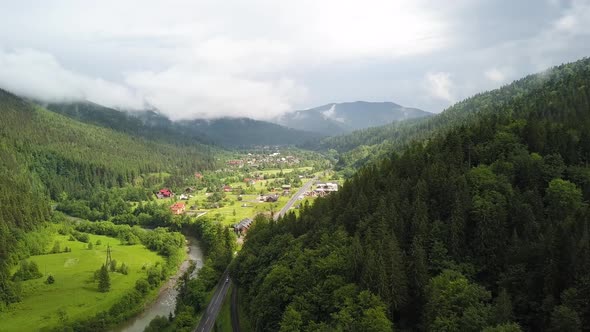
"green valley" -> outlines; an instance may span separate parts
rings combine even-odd
[[[562,332],[590,332],[590,35],[590,1],[454,1],[438,6],[422,1],[233,1],[101,1],[92,4],[66,1],[6,1],[0,16],[0,332],[357,332]]]
[[[69,236],[57,234],[51,239],[47,254],[32,256],[26,260],[36,263],[43,274],[41,278],[21,282],[22,292],[21,301],[0,314],[3,331],[19,331],[51,328],[69,321],[75,321],[90,317],[109,309],[120,300],[121,296],[135,289],[136,284],[144,275],[147,268],[164,263],[164,259],[140,244],[128,246],[120,243],[120,239],[98,235],[90,235],[88,242],[69,241]],[[94,272],[104,264],[107,256],[107,246],[110,246],[113,260],[117,262],[119,269],[123,263],[128,269],[126,273],[110,273],[111,291],[104,293],[98,291],[98,281],[94,280]],[[67,247],[72,251],[55,253],[49,253],[56,241],[63,248]],[[49,285],[46,280],[49,275],[56,281]],[[88,247],[92,243],[92,250]]]

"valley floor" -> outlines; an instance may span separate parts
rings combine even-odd
[[[141,245],[120,245],[120,240],[109,237],[90,234],[90,242],[94,244],[93,249],[88,249],[88,244],[76,241],[68,241],[68,236],[56,235],[55,240],[60,241],[62,250],[66,246],[71,248],[71,252],[33,256],[27,260],[37,262],[43,277],[22,282],[23,292],[22,301],[11,306],[9,311],[0,313],[0,331],[32,331],[52,327],[61,322],[78,320],[92,316],[101,311],[107,310],[127,291],[134,288],[136,281],[146,275],[142,268],[163,262],[163,258]],[[97,282],[93,281],[93,273],[105,263],[107,244],[110,244],[113,259],[119,264],[124,263],[130,268],[127,276],[120,273],[109,273],[111,282],[111,291],[104,293],[98,292]],[[44,282],[49,274],[55,277],[55,283],[50,285]],[[100,239],[101,245],[94,245]]]

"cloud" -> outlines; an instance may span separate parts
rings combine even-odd
[[[74,100],[87,99],[110,106],[136,108],[148,103],[175,119],[195,117],[250,116],[259,119],[268,119],[288,111],[348,100],[387,100],[436,112],[453,102],[483,90],[497,87],[512,79],[590,54],[590,2],[582,0],[465,1],[454,1],[441,8],[431,1],[369,0],[363,2],[346,0],[252,1],[178,0],[104,0],[88,9],[88,3],[72,0],[36,1],[4,1],[0,18],[0,87],[31,97],[55,100]],[[526,19],[518,14],[526,9]]]
[[[336,104],[332,104],[332,105],[328,110],[324,111],[321,112],[321,113],[325,120],[326,119],[331,119],[335,121],[343,123],[344,121],[345,123],[345,119],[341,117],[338,117],[336,113]]]
[[[364,3],[334,0],[269,1],[265,0],[219,2],[214,0],[186,1],[126,1],[106,0],[88,10],[87,5],[73,0],[58,0],[33,6],[19,3],[6,4],[0,17],[0,39],[4,47],[11,49],[35,49],[29,52],[44,55],[24,59],[15,71],[0,71],[0,85],[23,95],[45,99],[89,99],[106,105],[134,108],[146,101],[174,119],[196,117],[249,116],[260,119],[272,118],[305,103],[310,92],[305,81],[305,73],[337,63],[356,63],[365,61],[390,60],[426,53],[443,48],[449,43],[448,25],[442,16],[424,3],[393,0],[368,0]],[[28,67],[38,69],[33,74]]]
[[[129,75],[126,80],[127,84],[143,92],[146,100],[174,120],[196,118],[214,118],[223,116],[232,117],[249,117],[259,119],[271,119],[291,110],[291,103],[305,98],[307,90],[290,79],[264,80],[256,80],[219,73],[197,73],[183,67],[175,67],[161,72],[140,72]]]
[[[104,80],[100,78],[93,78],[77,74],[62,67],[52,55],[45,53],[26,49],[24,50],[16,50],[12,52],[0,51],[0,86],[8,89],[12,92],[26,97],[38,99],[47,102],[56,102],[86,100],[113,107],[122,107],[134,109],[139,109],[143,107],[143,99],[125,86]]]
[[[452,92],[454,84],[451,80],[451,75],[447,72],[439,72],[431,73],[433,72],[426,74],[426,86],[429,93],[432,97],[443,100],[449,102],[453,102],[454,98]]]
[[[554,22],[553,26],[554,32],[563,32],[571,34],[590,34],[590,28],[588,25],[588,19],[590,19],[590,3],[587,1],[579,0],[575,0],[572,4],[559,19]]]
[[[495,83],[502,83],[506,81],[506,75],[503,71],[499,69],[494,67],[487,70],[484,74],[487,79]]]

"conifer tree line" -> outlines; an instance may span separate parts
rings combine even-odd
[[[0,89],[0,138],[7,146],[12,146],[15,152],[22,156],[28,168],[40,178],[48,190],[52,199],[57,199],[61,193],[65,192],[74,197],[86,197],[96,188],[122,187],[131,184],[142,184],[150,173],[165,172],[182,175],[194,174],[196,170],[211,169],[216,163],[209,148],[203,145],[178,145],[132,136],[109,129],[79,122],[62,115],[51,112]]]
[[[590,59],[583,59],[522,80],[500,90],[478,95],[458,104],[442,114],[443,118],[476,116],[475,120],[462,121],[425,141],[415,141],[402,151],[361,169],[335,194],[305,207],[298,217],[291,213],[277,223],[259,220],[249,232],[244,247],[232,265],[232,273],[244,295],[245,309],[256,331],[322,331],[341,330],[364,331],[414,330],[429,331],[580,331],[590,326],[590,213],[588,205],[590,191]],[[461,114],[476,109],[473,115]]]

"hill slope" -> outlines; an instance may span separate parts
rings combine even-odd
[[[348,134],[332,137],[328,137],[310,144],[304,144],[305,148],[321,151],[335,150],[339,160],[338,169],[346,169],[348,174],[369,162],[378,160],[393,151],[399,151],[415,140],[427,140],[438,134],[459,126],[472,124],[479,119],[482,114],[492,114],[507,107],[506,104],[517,105],[524,100],[536,98],[540,90],[545,88],[549,78],[561,75],[562,70],[557,68],[538,74],[527,76],[499,89],[475,95],[452,106],[439,114],[429,117],[415,119],[398,122],[378,127],[361,130]]]
[[[0,138],[3,143],[14,148],[24,159],[31,170],[38,174],[54,199],[63,191],[73,194],[81,194],[96,186],[110,187],[133,183],[143,175],[153,172],[167,172],[177,174],[190,174],[198,169],[214,167],[214,159],[210,148],[203,145],[180,146],[151,140],[80,122],[59,114],[54,113],[0,90]]]
[[[218,144],[229,147],[243,147],[269,145],[297,145],[321,139],[324,135],[307,131],[294,129],[268,122],[255,120],[247,118],[221,118],[212,120],[197,120],[182,122],[178,125],[188,131],[201,132],[212,141]]]
[[[393,322],[397,330],[462,331],[580,330],[590,324],[590,211],[587,204],[590,197],[590,61],[585,59],[516,82],[507,88],[485,93],[456,105],[451,109],[461,113],[473,106],[468,126],[461,124],[430,136],[429,140],[412,143],[397,154],[362,169],[335,194],[303,210],[297,218],[293,213],[277,223],[258,220],[249,231],[244,246],[232,268],[232,274],[245,295],[247,314],[259,330],[328,330],[391,331]]]
[[[245,147],[261,145],[295,145],[305,143],[310,140],[317,140],[323,135],[287,128],[273,123],[243,118],[224,118],[209,120],[186,120],[173,122],[163,115],[155,111],[125,112],[112,109],[88,102],[80,103],[56,104],[50,104],[46,107],[52,111],[80,121],[108,128],[128,134],[152,140],[180,145],[203,144],[213,144],[228,147]]]
[[[415,108],[407,108],[391,102],[372,102],[356,101],[358,102],[338,103],[333,103],[306,110],[298,111],[284,115],[278,122],[289,127],[293,128],[321,133],[328,136],[332,136],[360,129],[377,126],[392,122],[415,118],[427,117],[432,114]]]

